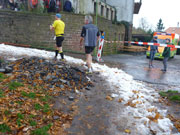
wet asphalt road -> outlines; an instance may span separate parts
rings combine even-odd
[[[131,75],[137,80],[143,81],[154,84],[170,85],[174,85],[178,86],[180,83],[180,55],[176,55],[175,58],[169,60],[168,63],[168,68],[166,73],[164,73],[160,70],[163,68],[163,61],[161,60],[155,60],[153,61],[154,65],[154,68],[149,69],[148,65],[149,61],[149,59],[147,59],[145,55],[136,55],[122,54],[118,54],[120,55],[116,55],[104,56],[102,57],[103,59],[106,63],[110,63],[115,65],[119,65],[122,70]]]

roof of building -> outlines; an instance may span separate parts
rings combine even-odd
[[[134,5],[134,14],[139,14],[140,9],[142,4],[141,0],[139,1],[141,2],[135,2]]]
[[[175,33],[180,35],[180,27],[169,27],[169,28],[165,30],[165,32],[170,33]]]
[[[99,1],[105,4],[110,7],[115,9],[115,6],[113,6],[109,4],[105,1],[103,0],[101,0]]]

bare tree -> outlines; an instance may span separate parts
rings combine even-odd
[[[150,28],[150,26],[147,21],[146,18],[141,18],[139,22],[139,28],[140,28],[145,31],[148,31]]]

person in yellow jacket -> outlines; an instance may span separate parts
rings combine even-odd
[[[54,30],[55,31],[56,41],[56,42],[55,58],[54,58],[56,61],[59,52],[60,56],[61,54],[61,58],[64,62],[64,56],[62,48],[62,43],[64,39],[64,34],[65,24],[61,19],[61,14],[57,13],[55,17],[55,21],[54,21],[53,25],[50,25],[50,30]]]

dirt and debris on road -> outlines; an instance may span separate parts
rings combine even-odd
[[[64,129],[70,127],[76,108],[74,108],[72,102],[76,97],[75,92],[77,89],[80,90],[87,87],[91,87],[92,83],[88,79],[84,72],[80,70],[76,67],[72,67],[69,65],[62,62],[50,62],[45,59],[36,57],[29,58],[23,58],[13,62],[9,63],[8,67],[12,69],[10,73],[6,75],[1,73],[0,75],[1,79],[0,86],[1,90],[0,91],[0,132],[7,134],[14,134],[12,135],[21,134],[34,134],[36,135],[41,134],[45,134],[49,133],[53,135],[61,134],[61,133],[65,134]],[[64,107],[60,109],[53,109],[54,103],[53,97],[59,97],[62,96],[71,101],[68,105],[69,111],[67,112],[62,112],[64,109]],[[73,94],[67,94],[68,92]],[[65,101],[61,103],[65,104]]]
[[[29,58],[23,58],[13,62],[9,62],[8,67],[14,69],[6,75],[1,74],[1,78],[0,105],[1,103],[0,132],[7,134],[36,134],[40,133],[44,134],[48,133],[53,135],[62,134],[110,134],[109,119],[116,107],[113,102],[106,100],[107,95],[112,94],[105,80],[100,77],[98,73],[95,73],[87,76],[85,73],[83,68],[76,65],[70,65],[60,61],[59,62],[49,61],[45,59],[36,57],[31,57]],[[102,86],[98,84],[102,82]]]

